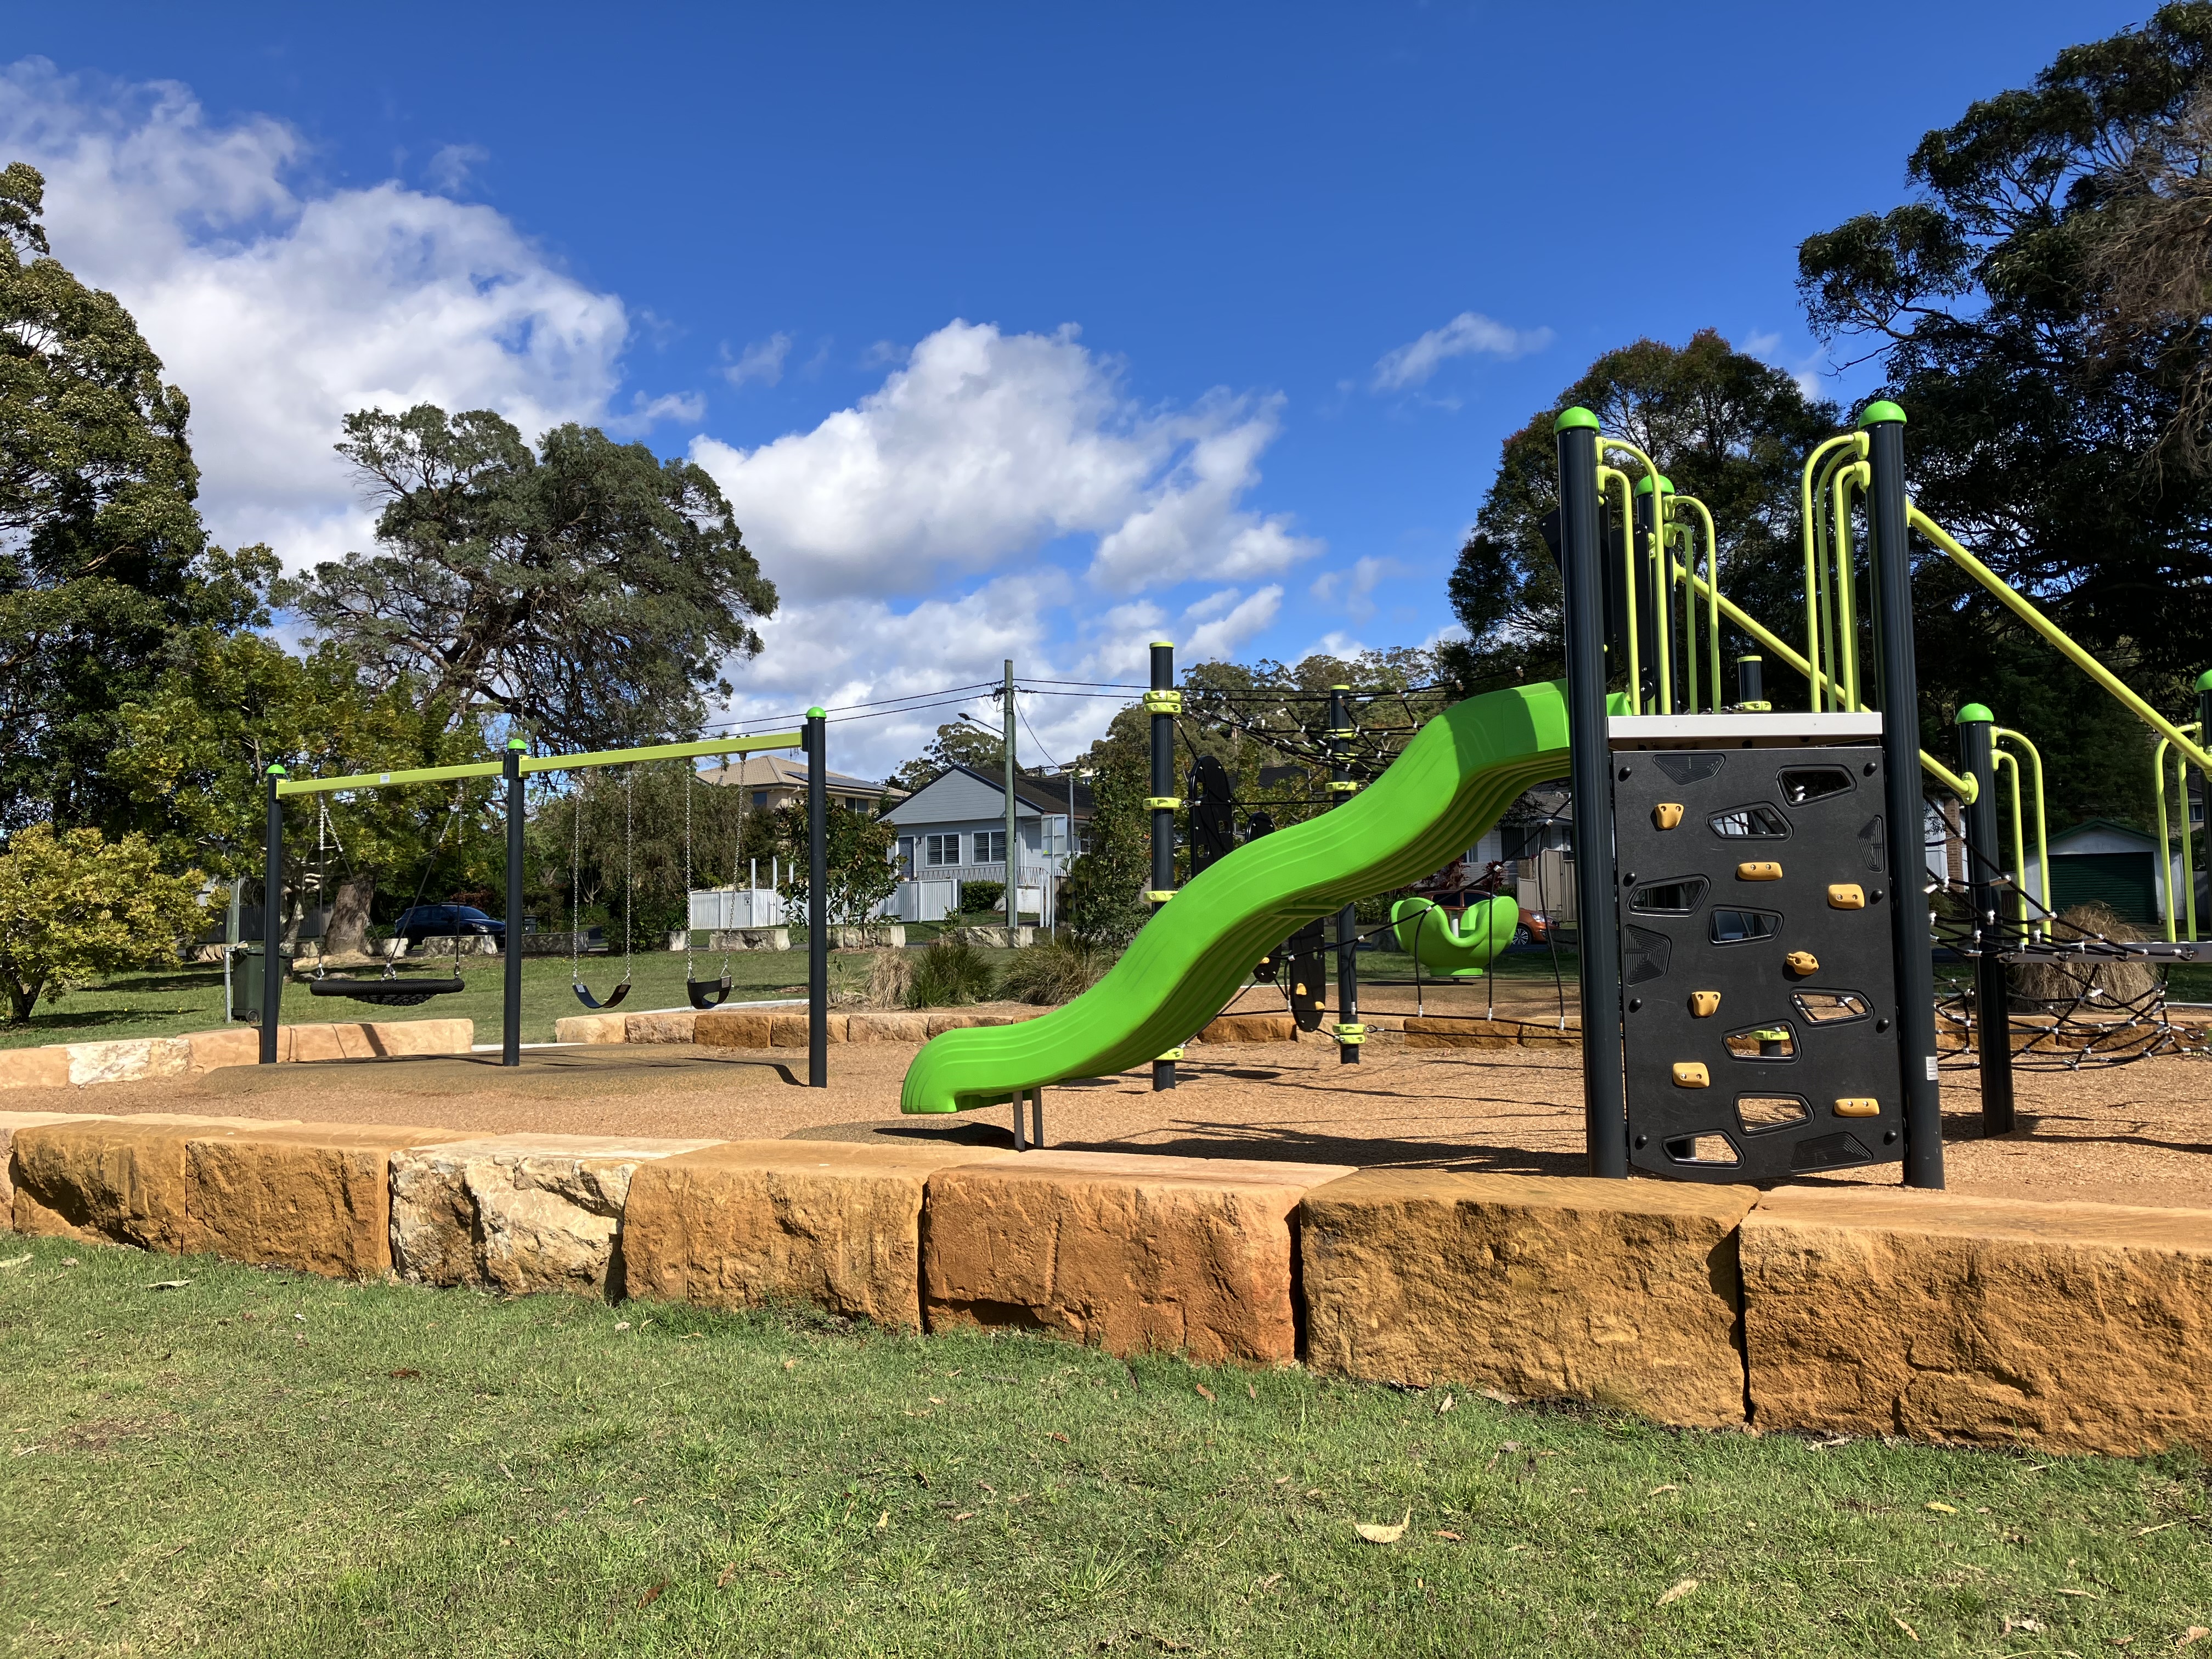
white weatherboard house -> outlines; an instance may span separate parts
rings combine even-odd
[[[897,831],[896,855],[902,879],[892,904],[900,921],[933,922],[958,911],[962,882],[1006,880],[1006,793],[1002,778],[958,764],[882,815]],[[1015,785],[1019,895],[1017,912],[1036,915],[1048,926],[1054,918],[1058,884],[1081,848],[1079,840],[1092,813],[1089,786],[1069,781],[1018,775]]]

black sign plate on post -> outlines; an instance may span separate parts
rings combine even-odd
[[[1614,750],[1613,759],[1630,1159],[1637,1168],[1674,1177],[1718,1182],[1769,1181],[1902,1159],[1903,1125],[1889,907],[1899,896],[1887,849],[1881,750],[1872,745]],[[1919,902],[1908,872],[1903,902]]]

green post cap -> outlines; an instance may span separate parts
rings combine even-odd
[[[1956,723],[1962,725],[1971,723],[1994,723],[1994,714],[1985,706],[1978,702],[1967,704],[1960,709],[1956,717]]]
[[[1352,689],[1349,684],[1332,684],[1329,689],[1333,690],[1340,690],[1348,691]]]
[[[286,767],[282,763],[273,763],[267,768],[267,775],[274,777],[282,777],[289,775]]]
[[[2212,689],[2212,670],[2208,670],[2199,675],[2195,684],[2195,689],[2201,692]]]
[[[508,750],[520,752],[527,750],[528,745],[527,739],[512,737],[507,741],[506,746]]]
[[[1907,418],[1899,405],[1887,400],[1878,400],[1867,406],[1857,423],[1862,428],[1881,423],[1904,423]]]
[[[1555,421],[1554,434],[1573,429],[1599,430],[1601,424],[1597,417],[1586,408],[1577,405],[1571,407],[1559,415]]]
[[[820,719],[824,717],[825,711],[821,707],[811,707],[806,712],[806,717],[810,719]]]
[[[1650,494],[1652,487],[1651,477],[1648,474],[1636,481],[1634,493],[1639,496]],[[1664,475],[1660,475],[1658,482],[1660,490],[1668,495],[1677,493],[1672,481]]]
[[[1164,640],[1155,640],[1150,643],[1153,648],[1173,648],[1173,641]]]

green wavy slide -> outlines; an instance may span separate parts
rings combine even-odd
[[[927,1042],[908,1069],[901,1091],[905,1113],[946,1113],[1006,1102],[1024,1088],[1121,1072],[1185,1042],[1237,993],[1255,962],[1306,921],[1431,873],[1464,851],[1530,785],[1564,775],[1569,760],[1565,684],[1553,681],[1486,694],[1457,704],[1426,725],[1386,772],[1342,806],[1245,844],[1190,881],[1150,920],[1113,968],[1087,992],[1041,1017],[1011,1026],[952,1030]]]
[[[1432,971],[1449,976],[1479,975],[1498,952],[1510,944],[1520,921],[1516,900],[1500,895],[1469,904],[1456,923],[1449,913],[1426,898],[1411,897],[1394,902],[1389,917],[1400,948]]]

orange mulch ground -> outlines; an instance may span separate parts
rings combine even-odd
[[[672,1045],[526,1050],[522,1068],[504,1072],[489,1055],[226,1069],[194,1079],[68,1091],[15,1091],[0,1103],[5,1109],[162,1111],[431,1125],[498,1133],[520,1130],[727,1139],[952,1133],[1006,1140],[1006,1109],[945,1119],[899,1117],[896,1091],[913,1048],[889,1044],[832,1047],[830,1088],[805,1087],[805,1055],[786,1050],[745,1055]],[[1193,1046],[1174,1091],[1155,1092],[1143,1071],[1047,1091],[1047,1139],[1057,1146],[1551,1174],[1583,1172],[1578,1051],[1407,1049],[1391,1041],[1371,1042],[1358,1066],[1340,1065],[1333,1045],[1310,1037],[1297,1043]],[[1952,1190],[2016,1197],[2212,1208],[2212,1060],[2163,1057],[2115,1067],[2017,1073],[2019,1129],[2000,1140],[1980,1139],[1978,1094],[1971,1072],[1944,1072],[1948,1172]],[[1893,1182],[1895,1165],[1832,1179]]]

